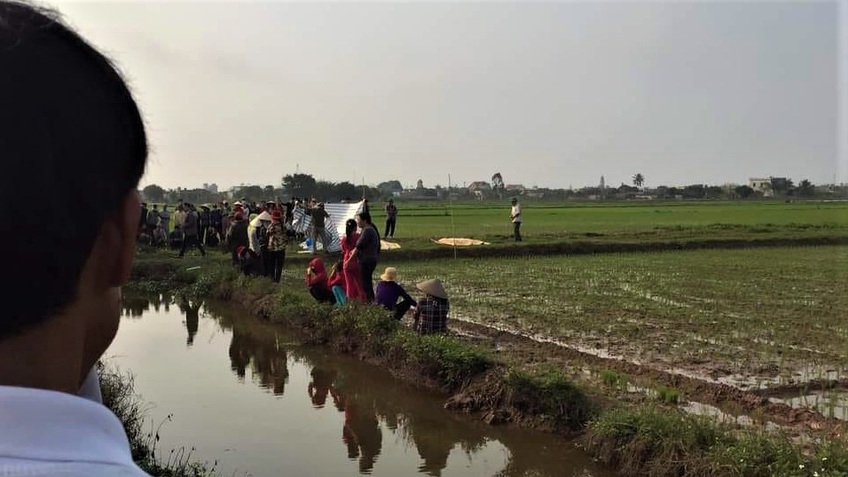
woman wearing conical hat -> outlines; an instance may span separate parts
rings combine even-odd
[[[448,331],[446,326],[449,309],[449,303],[448,296],[440,280],[438,279],[432,279],[417,284],[416,288],[426,294],[423,298],[419,300],[414,314],[413,329],[422,334],[442,333]]]

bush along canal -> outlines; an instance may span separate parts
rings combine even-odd
[[[781,420],[780,412],[793,409],[726,386],[643,370],[632,364],[561,351],[554,345],[535,342],[523,347],[523,359],[516,361],[514,353],[500,353],[490,343],[509,343],[496,334],[471,334],[419,337],[375,307],[354,306],[335,308],[315,304],[302,289],[302,279],[291,271],[281,286],[266,280],[239,276],[226,266],[212,262],[189,273],[190,263],[167,260],[144,260],[136,268],[130,290],[140,292],[166,291],[191,310],[204,300],[224,300],[269,328],[258,334],[273,336],[277,347],[286,350],[287,373],[292,367],[291,360],[311,353],[325,357],[329,350],[375,365],[414,387],[414,396],[429,395],[442,407],[470,414],[482,422],[534,428],[578,439],[588,454],[623,475],[848,475],[844,422],[803,411]],[[510,461],[502,461],[504,470],[477,468],[484,475],[571,475],[572,471],[604,476],[604,469],[564,467],[550,474],[540,470],[521,470]],[[689,415],[683,410],[710,406],[683,406],[687,397],[707,403],[735,405],[738,417],[731,420]],[[203,407],[207,396],[215,393],[201,377],[206,371],[199,368],[187,372],[196,387],[176,401]],[[216,416],[233,415],[258,405],[240,395],[231,397],[227,406],[216,410]],[[199,319],[186,317],[184,346],[197,347],[198,337],[190,335]],[[261,371],[249,373],[273,391],[274,386],[289,387],[290,379],[261,378]],[[290,409],[261,424],[288,433],[288,429],[276,422],[302,410]],[[203,457],[219,458],[232,450],[226,444]],[[127,298],[128,315],[143,314],[144,305],[135,305]],[[256,444],[254,439],[243,440],[246,432],[232,432],[233,442]],[[382,437],[390,433],[388,421],[378,420]],[[262,369],[279,369],[283,364],[271,362],[261,365]],[[216,307],[203,307],[204,315],[214,316]],[[251,367],[260,360],[243,358]],[[176,377],[159,377],[170,385]],[[374,380],[375,370],[362,374]],[[236,350],[230,345],[228,353],[231,360]],[[407,387],[394,381],[391,387]],[[509,432],[493,426],[492,431]]]

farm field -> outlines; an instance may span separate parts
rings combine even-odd
[[[620,358],[637,364],[750,389],[785,386],[818,379],[845,379],[848,375],[848,246],[807,247],[539,257],[410,261],[394,263],[385,255],[379,267],[398,266],[402,281],[409,289],[418,280],[440,276],[450,292],[453,317],[542,339],[552,339],[591,354]]]
[[[523,203],[524,224],[521,228],[527,242],[534,243],[554,242],[563,240],[648,242],[662,240],[794,238],[848,236],[848,203],[842,202],[709,202],[669,202],[593,204],[563,204]],[[430,238],[451,237],[464,237],[480,239],[493,243],[510,242],[512,233],[508,207],[490,203],[470,204],[400,204],[396,238],[402,245],[424,246]],[[372,206],[374,222],[382,231],[385,220],[380,203]]]

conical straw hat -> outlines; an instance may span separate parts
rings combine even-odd
[[[448,296],[440,280],[438,279],[431,279],[423,282],[417,283],[416,288],[423,292],[427,294],[435,297],[444,299],[448,299]]]

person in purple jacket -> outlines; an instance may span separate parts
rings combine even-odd
[[[410,296],[401,285],[397,283],[398,274],[396,268],[392,267],[387,267],[381,276],[376,288],[376,302],[394,313],[394,318],[399,321],[413,305],[414,306],[416,302]],[[402,301],[398,302],[401,297]]]

